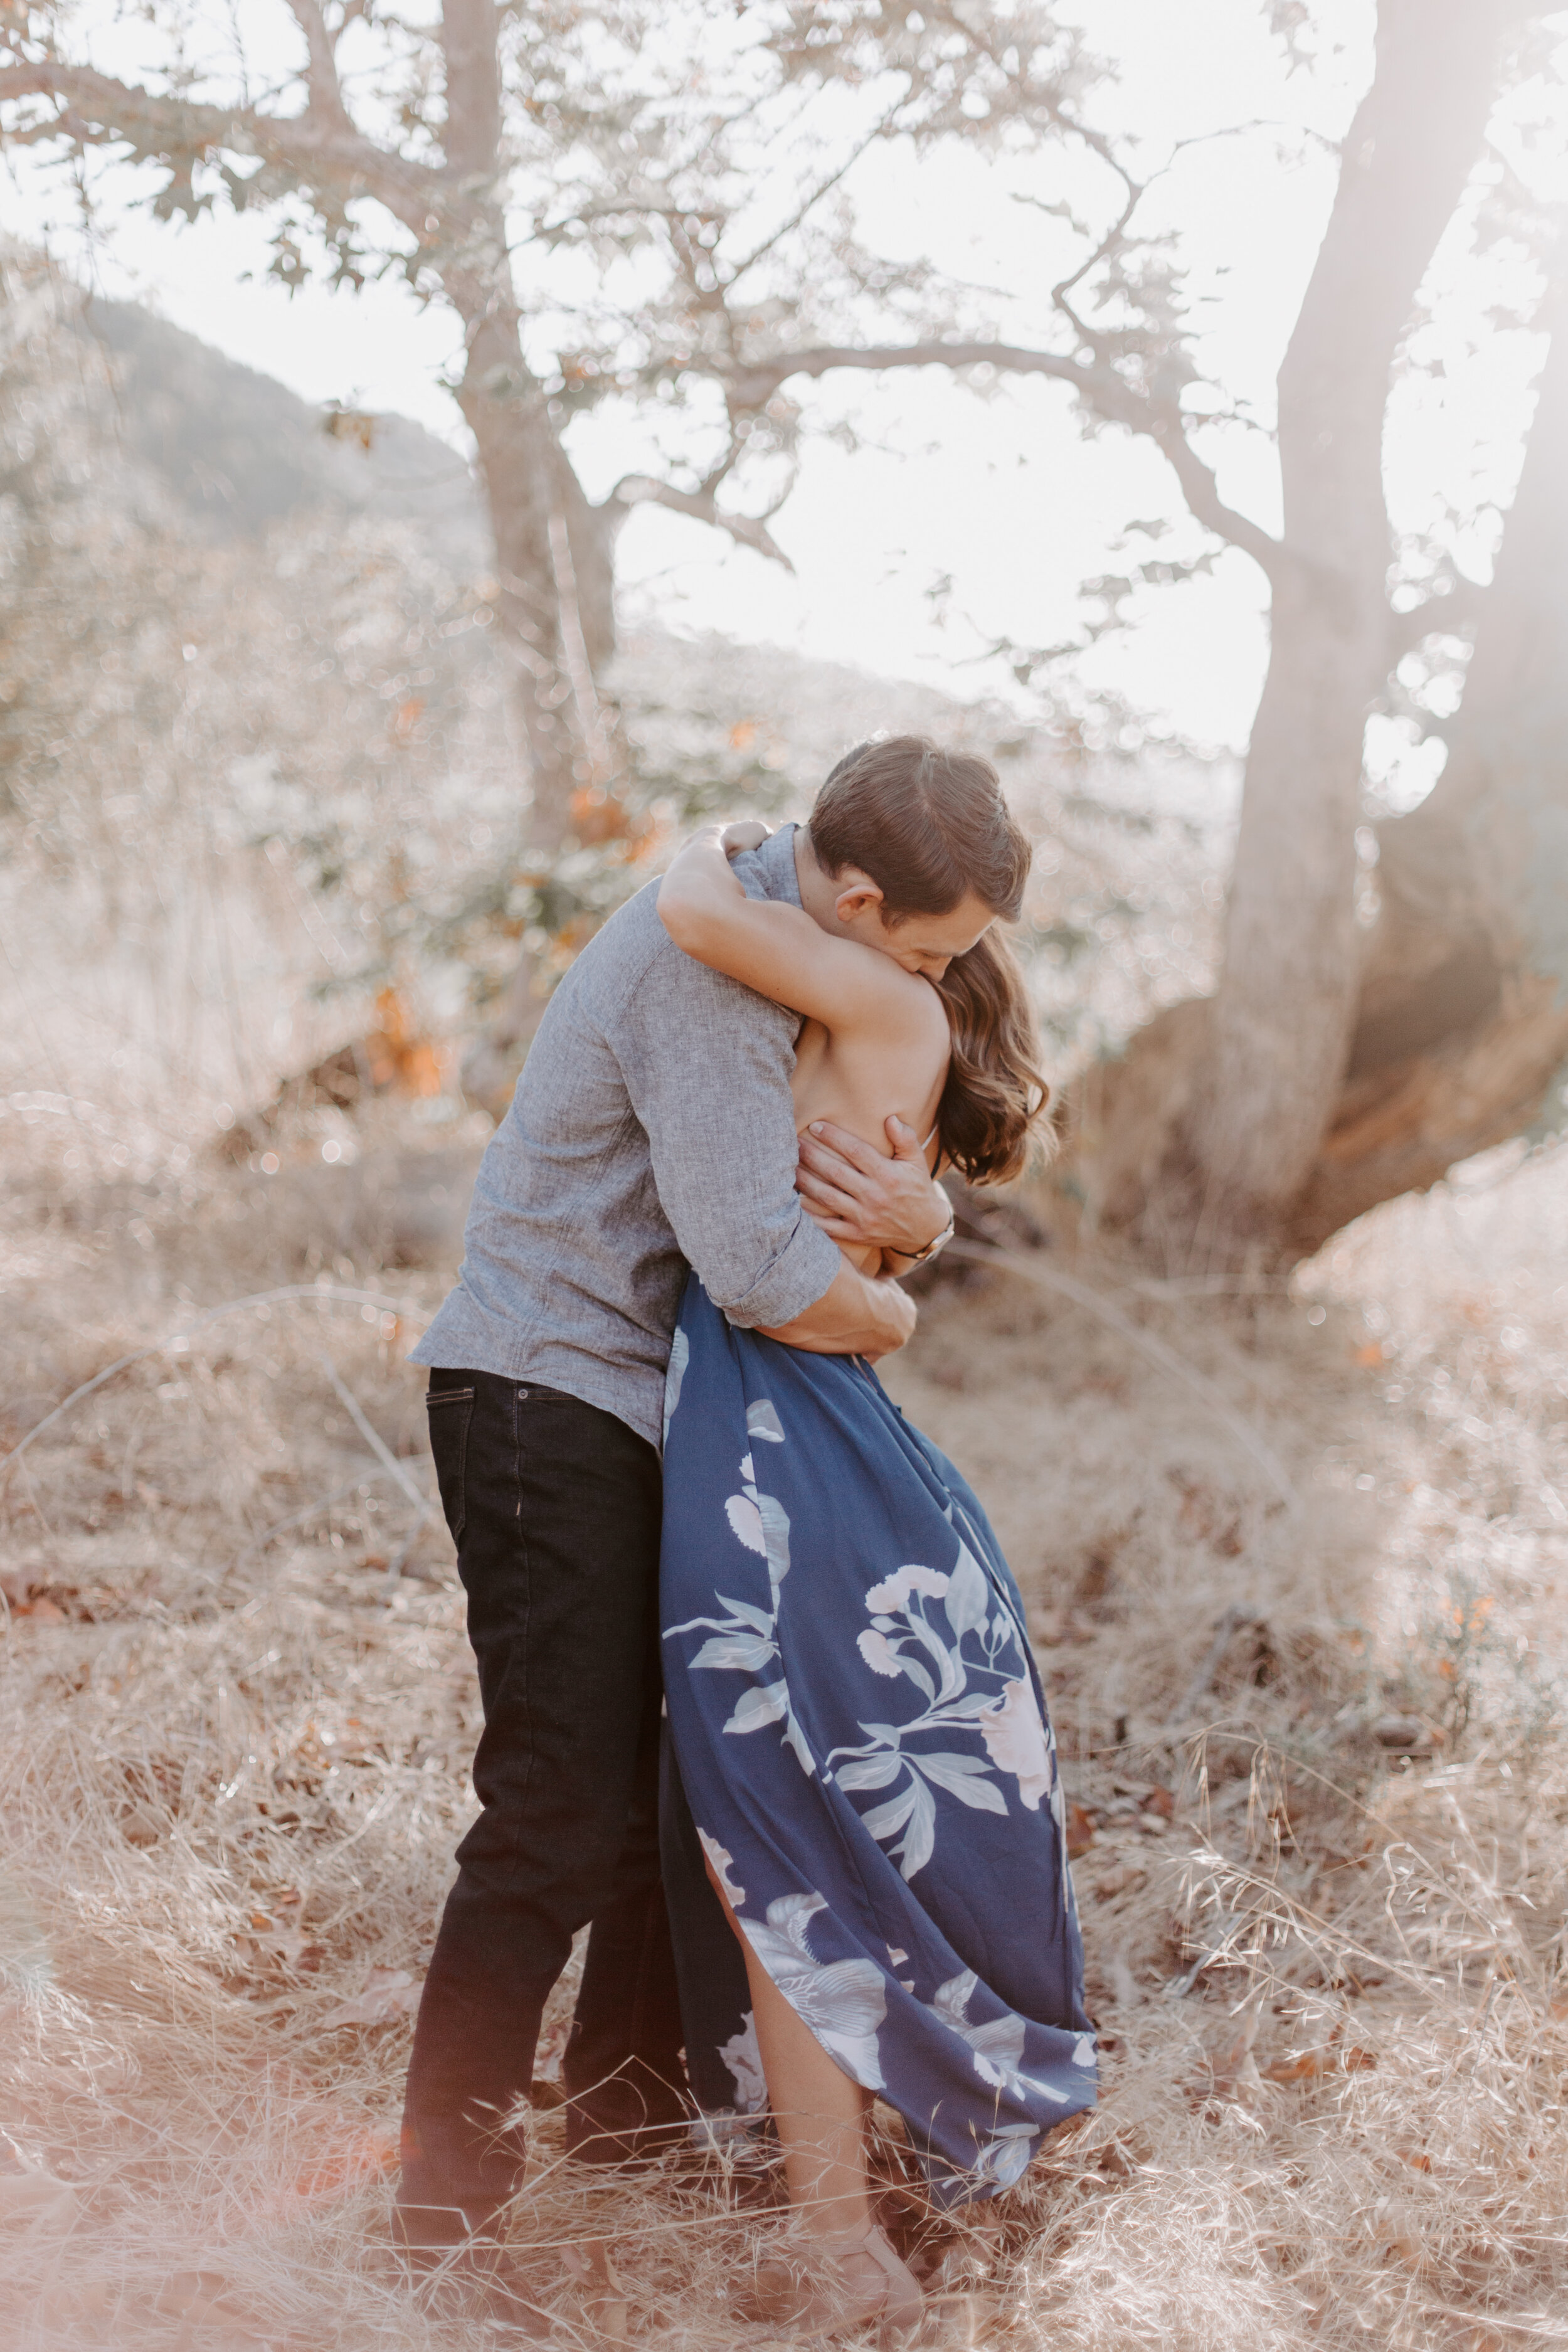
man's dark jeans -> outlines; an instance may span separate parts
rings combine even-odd
[[[530,2088],[542,2010],[582,1926],[594,1923],[563,2071],[570,2151],[591,2160],[616,2160],[664,2137],[684,2121],[681,2024],[658,1859],[658,1760],[661,1700],[658,1613],[661,1475],[656,1450],[612,1414],[551,1389],[477,1371],[433,1370],[427,1400],[432,1451],[464,1587],[486,1720],[473,1772],[483,1811],[458,1848],[459,1875],[447,1899],[420,2007],[407,2084],[398,2220],[407,2242],[439,2247],[485,2229],[521,2180],[522,2131],[502,2124]]]

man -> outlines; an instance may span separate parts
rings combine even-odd
[[[616,2162],[665,2140],[684,2120],[680,2024],[658,1853],[659,1447],[665,1370],[688,1263],[731,1320],[805,1349],[880,1357],[909,1339],[916,1309],[893,1281],[855,1272],[837,1242],[872,1243],[910,1264],[945,1238],[952,1214],[912,1133],[889,1120],[890,1159],[836,1129],[798,1147],[790,1089],[797,1018],[679,953],[658,919],[652,884],[610,919],[558,985],[513,1098],[479,1170],[459,1282],[413,1356],[432,1369],[427,1407],[442,1502],[458,1549],[486,1718],[473,1774],[483,1811],[463,1843],[422,1999],[408,2079],[397,2222],[415,2257],[478,2256],[522,2175],[522,2133],[504,2120],[529,2091],[542,2010],[582,1925],[593,1923],[564,2072],[569,2154]],[[785,828],[734,864],[748,894],[801,904],[827,933],[854,935],[934,977],[1016,899],[1020,843],[988,764],[904,737],[858,748],[824,786],[809,829]]]

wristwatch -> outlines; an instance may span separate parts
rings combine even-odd
[[[927,1263],[937,1255],[953,1237],[955,1227],[955,1207],[951,1196],[946,1196],[948,1203],[947,1220],[943,1228],[920,1251],[913,1254],[889,1247],[886,1254],[904,1259],[910,1267]]]

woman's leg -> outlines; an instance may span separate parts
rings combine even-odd
[[[871,2221],[863,2133],[870,2095],[844,2073],[795,2011],[742,1937],[758,2042],[791,2199],[809,2236],[838,2236],[863,2232]]]
[[[863,2135],[871,2095],[850,2079],[823,2048],[777,1988],[752,1950],[710,1866],[708,1874],[742,1951],[752,1999],[754,2025],[792,2204],[799,2210],[808,2235],[838,2236],[864,2231],[871,2219]]]
[[[867,2175],[864,2130],[871,2095],[845,2074],[805,2025],[756,1958],[710,1864],[707,1872],[744,1957],[759,2048],[796,2223],[791,2234],[816,2241],[828,2259],[826,2283],[805,2279],[787,2258],[757,2267],[756,2292],[738,2306],[744,2317],[787,2322],[793,2329],[814,2333],[877,2318],[898,2337],[919,2326],[924,2306],[921,2287],[874,2222]]]

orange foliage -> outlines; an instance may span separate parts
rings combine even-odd
[[[585,847],[597,846],[612,841],[633,841],[640,839],[649,829],[647,814],[630,810],[615,793],[600,786],[583,786],[574,793],[570,805],[571,826],[579,843]]]
[[[368,1033],[363,1042],[373,1083],[377,1091],[391,1089],[408,1097],[431,1097],[441,1093],[444,1055],[438,1045],[415,1030],[399,992],[390,986],[380,992],[374,1003],[379,1025]]]

